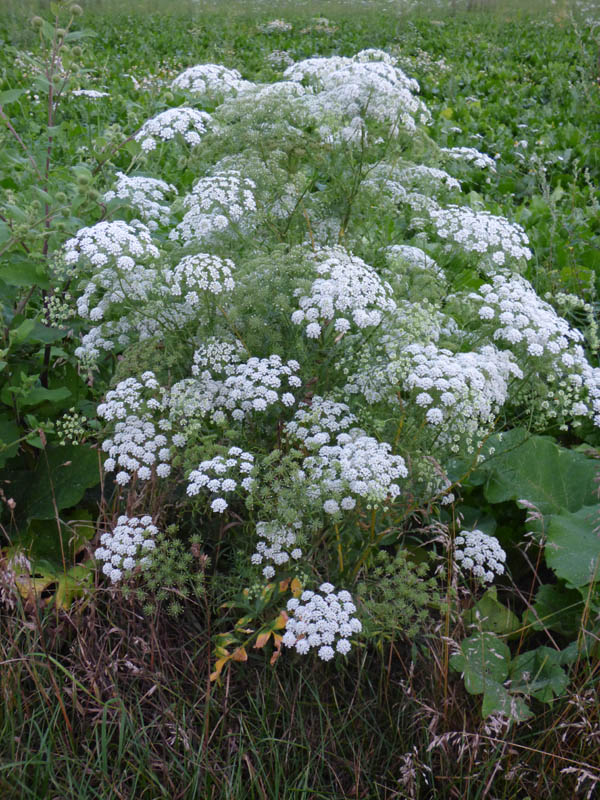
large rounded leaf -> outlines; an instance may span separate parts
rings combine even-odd
[[[580,588],[600,579],[600,505],[585,506],[574,513],[565,513],[550,516],[547,531],[547,540],[545,548],[546,562],[559,578],[563,578],[571,587]]]
[[[597,500],[597,485],[595,481],[598,470],[598,462],[586,457],[583,453],[561,447],[551,438],[531,435],[523,429],[515,429],[489,438],[488,448],[494,446],[494,452],[469,479],[475,485],[484,484],[485,497],[491,504],[512,500],[517,502],[524,500],[535,505],[543,515],[559,514],[565,510],[573,512],[585,505],[592,505]]]

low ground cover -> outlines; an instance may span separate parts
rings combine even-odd
[[[174,13],[122,13],[99,3],[89,9],[60,3],[34,6],[26,29],[18,7],[4,18],[0,87],[0,282],[4,315],[1,403],[3,696],[1,785],[14,797],[453,797],[592,796],[598,781],[598,452],[600,417],[598,350],[598,9],[557,4],[548,14],[512,6],[410,5],[327,10],[258,8],[224,15],[219,7],[183,6]]]

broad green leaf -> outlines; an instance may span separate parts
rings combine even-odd
[[[30,318],[24,320],[15,328],[9,331],[9,338],[11,345],[15,344],[18,345],[24,343],[29,337],[35,326],[35,320]]]
[[[12,252],[9,254],[4,254],[0,266],[0,280],[11,286],[27,286],[38,285],[42,288],[49,288],[49,282],[46,271],[45,264],[35,260],[23,253]]]
[[[97,451],[81,445],[48,447],[38,455],[37,464],[33,471],[15,472],[6,476],[10,483],[5,485],[5,492],[10,494],[17,503],[16,511],[18,518],[26,523],[33,519],[47,520],[56,518],[53,497],[59,510],[71,508],[79,503],[87,489],[98,484],[100,478]]]
[[[98,36],[96,32],[88,29],[70,32],[64,37],[65,42],[70,42],[79,41],[85,38],[90,38]]]
[[[19,401],[23,407],[28,408],[38,405],[45,402],[58,402],[65,400],[71,396],[70,390],[64,387],[53,389],[49,389],[39,386],[33,388],[22,398]]]
[[[501,635],[509,635],[520,629],[521,625],[519,618],[507,607],[497,599],[497,588],[493,585],[472,608],[467,610],[463,616],[466,626],[475,625],[479,629]]]
[[[574,589],[567,589],[562,582],[555,584],[545,584],[540,586],[537,592],[533,606],[533,610],[527,610],[524,615],[523,620],[524,625],[531,625],[532,630],[550,630],[563,635],[571,637],[576,634],[579,629],[583,607],[583,602],[580,592]]]
[[[513,661],[510,667],[511,690],[520,692],[547,703],[551,702],[554,698],[563,694],[569,682],[569,678],[560,665],[561,659],[561,652],[545,646],[541,646],[533,650],[520,654]]]
[[[65,330],[49,327],[36,320],[32,329],[28,337],[28,341],[50,344],[65,338]]]
[[[515,429],[503,434],[501,440],[496,436],[490,437],[487,445],[495,447],[495,452],[471,477],[469,482],[475,485],[484,484],[485,498],[492,503],[525,500],[535,505],[542,514],[559,514],[564,510],[575,511],[585,505],[592,505],[597,499],[597,487],[595,481],[598,470],[598,464],[581,453],[558,446],[550,437],[530,436],[525,430]]]
[[[13,538],[13,543],[22,547],[38,569],[41,562],[51,565],[53,570],[63,570],[63,562],[68,568],[73,565],[77,554],[81,549],[95,534],[95,530],[90,513],[86,510],[79,510],[65,516],[61,515],[60,524],[60,536],[58,522],[54,519],[33,519],[26,530]]]
[[[487,686],[483,697],[482,710],[482,716],[486,717],[492,714],[502,714],[508,718],[517,722],[524,721],[532,716],[532,713],[523,699],[512,695],[501,683],[491,683]]]
[[[15,101],[21,97],[27,90],[24,88],[20,89],[14,89],[0,92],[0,106],[7,105]]]
[[[13,419],[3,416],[0,420],[0,468],[4,466],[8,460],[17,454],[19,447],[18,440],[21,436],[21,432],[19,427]]]
[[[460,648],[461,652],[451,656],[450,665],[454,670],[463,673],[466,690],[472,694],[480,694],[485,692],[491,684],[503,683],[509,675],[510,652],[507,645],[493,633],[486,632],[480,633],[479,632],[462,641]]]
[[[584,506],[574,513],[563,512],[563,514],[550,516],[547,532],[547,539],[544,553],[547,565],[555,572],[558,577],[564,579],[570,587],[581,588],[600,578],[600,535],[597,529],[600,524],[600,505]]]
[[[0,220],[0,245],[2,245],[6,242],[10,240],[12,236],[11,228],[4,222]]]

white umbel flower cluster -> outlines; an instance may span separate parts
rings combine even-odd
[[[314,269],[319,276],[312,284],[308,295],[303,295],[301,289],[294,291],[298,299],[299,309],[293,313],[291,319],[294,324],[305,324],[306,337],[318,339],[325,324],[333,323],[333,329],[338,333],[345,333],[351,329],[353,324],[360,329],[379,325],[384,314],[395,309],[396,305],[393,299],[391,286],[381,280],[373,268],[364,263],[361,259],[348,253],[340,247],[322,249],[314,256]]]
[[[72,90],[70,94],[75,97],[84,97],[90,99],[98,99],[111,96],[109,93],[96,90],[92,89],[75,89],[77,90]]]
[[[171,83],[171,88],[184,91],[194,95],[201,96],[212,102],[220,101],[225,97],[233,95],[252,87],[254,84],[243,79],[240,72],[235,69],[231,69],[221,65],[208,63],[189,67],[177,76]]]
[[[426,423],[439,429],[440,441],[454,440],[453,451],[459,447],[478,439],[491,428],[500,408],[506,403],[509,380],[511,376],[522,377],[522,373],[510,355],[490,345],[484,346],[478,351],[453,353],[434,344],[423,345],[416,343],[405,347],[404,354],[411,359],[408,374],[400,361],[389,365],[390,378],[401,381],[402,388],[411,394],[411,402],[423,409]]]
[[[230,170],[202,178],[194,185],[192,192],[185,197],[183,201],[186,212],[181,222],[171,232],[168,238],[185,243],[209,241],[215,234],[221,233],[232,226],[246,231],[251,222],[251,216],[257,209],[254,191],[256,184],[249,178],[243,177],[238,170]]]
[[[440,153],[448,159],[456,161],[463,161],[476,167],[483,169],[488,169],[492,172],[496,172],[496,165],[495,160],[488,155],[481,152],[474,148],[468,147],[454,147],[452,148],[440,148]]]
[[[177,189],[172,185],[162,180],[144,176],[128,176],[121,172],[116,173],[117,180],[113,189],[105,193],[103,198],[106,203],[116,200],[126,203],[128,207],[136,211],[146,223],[149,230],[154,231],[160,226],[168,226],[170,219],[170,207],[164,203],[169,196],[177,195]]]
[[[300,441],[308,450],[314,450],[331,442],[332,436],[349,429],[356,424],[357,419],[346,404],[316,395],[311,398],[310,404],[302,403],[294,415],[293,419],[285,424],[284,428],[287,434]]]
[[[164,277],[171,295],[183,298],[186,304],[193,307],[198,306],[206,294],[219,295],[234,290],[235,284],[232,274],[235,269],[234,263],[229,259],[222,259],[215,255],[201,253],[193,255],[185,256],[173,269],[165,270]]]
[[[505,568],[506,554],[496,537],[488,535],[476,529],[470,532],[463,531],[454,539],[454,559],[460,569],[469,571],[484,582],[492,582],[496,576],[504,574]]]
[[[283,33],[291,31],[293,28],[293,24],[281,19],[275,19],[258,26],[259,30],[264,33],[270,34],[271,33]]]
[[[139,142],[144,152],[154,151],[160,142],[167,142],[173,140],[178,135],[191,147],[197,146],[208,130],[212,121],[211,114],[192,108],[182,106],[168,109],[150,120],[146,121],[135,136],[135,140]]]
[[[211,337],[202,344],[195,352],[193,357],[192,374],[197,376],[206,370],[212,373],[222,373],[228,376],[235,374],[236,367],[240,362],[245,351],[243,345],[237,340],[230,342],[221,340],[215,337]]]
[[[64,260],[68,266],[91,267],[99,268],[111,263],[126,271],[134,270],[140,262],[158,258],[159,254],[158,248],[153,243],[150,231],[146,226],[139,222],[128,224],[123,221],[105,222],[89,227],[85,227],[79,230],[76,235],[67,241],[64,246]]]
[[[404,166],[398,170],[398,177],[401,183],[408,189],[418,189],[436,195],[439,191],[440,187],[450,190],[461,190],[461,185],[460,181],[452,176],[444,170],[420,164],[412,164],[414,165]]]
[[[527,280],[517,275],[506,277],[498,274],[491,283],[482,285],[478,292],[468,293],[466,306],[476,311],[480,327],[501,347],[513,353],[524,372],[530,371],[532,364],[539,374],[544,374],[546,380],[537,386],[538,399],[531,398],[543,413],[542,420],[568,418],[572,416],[592,417],[595,425],[600,425],[600,369],[591,367],[583,349],[583,334],[570,326],[567,320],[557,314],[552,306],[540,298]]]
[[[300,368],[298,361],[283,362],[280,356],[274,354],[266,358],[252,357],[241,363],[235,347],[230,345],[223,353],[223,368],[220,375],[207,368],[201,372],[199,363],[195,364],[198,377],[175,384],[173,388],[180,411],[185,407],[189,415],[210,416],[214,423],[223,424],[229,416],[234,420],[241,421],[254,412],[263,412],[279,403],[288,408],[294,405],[296,399],[293,391],[302,385],[301,379],[295,374]]]
[[[191,497],[198,495],[202,491],[206,491],[213,495],[211,510],[216,513],[223,513],[228,507],[228,503],[224,496],[231,494],[240,488],[247,492],[252,488],[253,480],[249,474],[253,470],[254,456],[238,447],[229,448],[227,459],[219,455],[200,463],[197,469],[192,471],[188,477],[187,495]]]
[[[171,471],[170,461],[173,443],[171,433],[172,423],[165,411],[166,395],[151,371],[142,374],[141,379],[129,378],[121,382],[112,390],[107,393],[106,400],[98,406],[97,413],[99,417],[114,425],[110,436],[103,441],[102,448],[108,455],[103,467],[108,473],[119,469],[114,480],[120,485],[127,485],[134,475],[141,481],[147,481],[154,477],[167,478]]]
[[[390,135],[397,135],[400,126],[409,131],[416,131],[416,123],[428,124],[430,117],[427,107],[414,95],[420,89],[416,81],[408,77],[388,60],[371,60],[372,52],[365,56],[363,51],[350,60],[337,56],[330,58],[311,58],[293,65],[284,71],[284,79],[298,82],[308,80],[315,90],[313,94],[305,94],[304,105],[309,115],[317,120],[326,121],[334,117],[341,121],[360,118],[389,123]]]
[[[77,266],[87,279],[83,284],[84,290],[77,300],[77,311],[80,316],[95,321],[101,320],[110,306],[126,298],[145,302],[157,275],[155,262],[159,255],[159,249],[153,244],[149,229],[139,221],[130,224],[120,221],[99,223],[91,227],[80,229],[75,237],[67,241],[64,252],[65,262],[70,266]]]
[[[124,221],[100,222],[92,227],[83,228],[65,244],[64,259],[68,266],[78,268],[74,276],[79,279],[80,293],[77,299],[77,311],[80,316],[95,322],[101,322],[112,309],[124,304],[136,309],[147,303],[156,283],[159,251],[152,241],[150,230],[138,220],[128,224]],[[121,307],[118,319],[95,327],[83,334],[81,346],[76,349],[75,354],[80,359],[94,362],[102,351],[112,351],[117,346],[126,346],[130,341],[130,332],[138,326],[143,331],[145,322],[128,319]]]
[[[96,549],[94,554],[96,558],[104,562],[102,571],[113,583],[117,583],[137,566],[147,566],[150,562],[150,554],[155,548],[155,538],[159,531],[153,523],[151,516],[147,515],[140,518],[123,515],[118,518],[116,526],[112,531],[102,534],[100,538],[100,547]]]
[[[445,208],[431,208],[428,213],[434,224],[438,236],[457,245],[465,251],[489,256],[489,264],[481,267],[487,272],[493,274],[506,264],[510,258],[516,261],[529,260],[532,256],[529,246],[529,240],[523,228],[516,223],[510,223],[506,218],[493,215],[486,211],[475,211],[468,207],[451,205]]]
[[[342,433],[337,436],[336,445],[323,445],[315,455],[307,456],[302,462],[302,473],[306,482],[306,494],[309,499],[322,501],[323,510],[330,515],[355,508],[357,497],[376,504],[392,501],[399,495],[401,490],[397,480],[409,476],[403,457],[391,453],[392,448],[389,443],[379,442],[359,429],[353,429],[348,433]]]
[[[230,413],[233,419],[241,421],[247,415],[256,411],[265,411],[271,406],[280,402],[288,408],[295,403],[295,395],[288,389],[295,389],[301,386],[301,379],[294,374],[300,369],[299,362],[292,360],[284,363],[280,357],[274,354],[267,358],[252,357],[236,367],[235,372],[218,385],[213,396],[213,408]]]
[[[330,661],[336,652],[345,656],[351,649],[350,637],[361,632],[362,627],[360,620],[354,616],[356,607],[349,592],[344,589],[336,593],[332,584],[324,582],[319,588],[320,594],[308,590],[304,591],[299,599],[293,598],[287,602],[287,611],[291,615],[286,624],[286,631],[282,640],[284,645],[295,648],[298,653],[303,655],[316,648],[320,660]]]
[[[270,561],[277,566],[288,563],[290,559],[297,560],[302,557],[302,551],[297,545],[298,533],[302,525],[299,521],[290,526],[284,526],[278,522],[263,522],[257,522],[256,531],[261,540],[256,544],[256,551],[251,558],[251,564],[260,565],[266,561]],[[265,578],[269,580],[275,576],[275,569],[271,564],[267,564],[262,571]]]
[[[435,260],[418,247],[410,245],[390,245],[385,250],[387,263],[393,267],[404,262],[412,268],[431,274],[437,280],[445,284],[447,279],[444,272],[438,265]]]

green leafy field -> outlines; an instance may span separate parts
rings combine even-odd
[[[263,4],[137,3],[126,13],[112,0],[90,0],[81,13],[70,3],[6,3],[0,22],[0,284],[4,326],[0,358],[0,687],[0,789],[6,798],[592,798],[600,782],[598,457],[600,233],[600,9],[593,3],[395,2]],[[175,78],[198,63],[227,67],[218,89],[194,90]],[[189,108],[184,134],[145,122]],[[339,619],[327,627],[300,628],[310,611],[322,621],[326,602]],[[334,58],[322,75],[301,63],[316,56]]]

